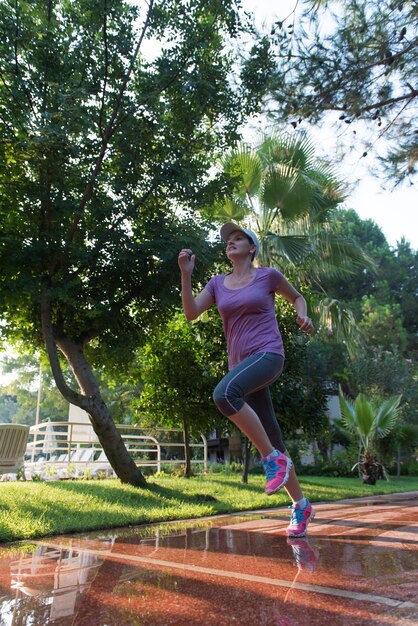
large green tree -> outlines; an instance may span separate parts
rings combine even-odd
[[[418,291],[418,250],[412,249],[410,244],[403,237],[397,244],[396,248],[383,256],[379,270],[381,281],[378,285],[376,297],[382,299],[386,298],[390,302],[399,307],[407,337],[406,348],[407,352],[413,351],[418,356],[418,301],[417,297]]]
[[[341,209],[336,217],[336,225],[340,234],[354,241],[373,259],[376,269],[380,266],[386,255],[391,254],[390,248],[383,233],[378,225],[372,220],[368,219],[364,220],[352,209]],[[372,296],[376,291],[381,277],[378,270],[372,272],[367,268],[359,268],[348,277],[321,275],[321,281],[327,291],[331,292],[337,298],[350,306],[355,314],[360,312],[362,296]]]
[[[101,394],[93,367],[108,363],[127,364],[149,328],[163,319],[176,295],[177,272],[174,258],[184,243],[203,238],[199,225],[179,216],[179,209],[188,210],[201,203],[206,172],[214,155],[234,139],[244,115],[254,106],[254,93],[249,104],[239,89],[232,89],[230,75],[233,59],[225,42],[241,35],[236,3],[219,0],[152,0],[135,5],[124,0],[35,0],[31,2],[0,0],[0,309],[2,337],[34,349],[46,347],[56,385],[66,400],[86,410],[109,460],[121,480],[142,487],[146,481],[127,452]],[[61,358],[72,367],[79,389],[69,386],[62,372]]]
[[[406,179],[413,180],[417,174],[418,152],[417,118],[418,94],[418,25],[415,0],[396,2],[392,0],[309,0],[304,3],[305,10],[298,13],[300,5],[295,3],[296,10],[286,20],[275,22],[268,37],[262,35],[262,42],[268,42],[265,54],[276,67],[271,74],[269,91],[272,99],[269,108],[277,120],[287,119],[295,127],[305,119],[314,124],[322,121],[336,125],[340,133],[348,128],[360,157],[379,148],[377,153],[384,161],[383,175],[393,183]],[[383,135],[386,142],[379,141]]]
[[[335,277],[323,274],[321,281],[327,291],[332,293],[353,311],[357,322],[375,333],[375,344],[388,347],[394,344],[403,349],[405,354],[418,353],[418,303],[416,295],[418,291],[418,251],[413,250],[408,242],[403,239],[394,247],[390,247],[379,227],[371,220],[363,220],[352,210],[340,210],[338,217],[338,223],[341,234],[351,238],[359,244],[374,261],[377,271],[371,272],[366,268],[357,270],[349,277]],[[385,316],[387,333],[373,331],[372,319],[375,314],[380,314],[380,324]],[[393,324],[401,324],[399,331],[391,327],[391,315]]]

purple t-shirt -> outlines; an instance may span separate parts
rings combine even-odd
[[[244,359],[259,352],[269,352],[284,355],[283,343],[277,323],[274,304],[275,294],[283,277],[279,271],[268,267],[256,268],[256,275],[253,281],[241,288],[235,289],[230,289],[224,286],[225,275],[217,275],[211,278],[205,287],[210,293],[214,299],[219,312],[223,321],[224,331],[227,343],[229,368],[233,368]]]

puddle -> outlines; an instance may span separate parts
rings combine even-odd
[[[418,505],[409,502],[390,510],[386,502],[381,504],[381,511],[359,503],[340,509],[335,505],[318,505],[316,521],[308,538],[290,540],[285,537],[286,515],[284,511],[225,516],[191,522],[159,524],[66,536],[0,548],[0,626],[36,626],[49,624],[83,626],[172,626],[176,625],[209,626],[306,626],[329,623],[338,626],[395,625],[409,626],[418,616],[418,537],[417,533]]]

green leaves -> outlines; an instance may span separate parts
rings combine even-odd
[[[379,405],[368,401],[363,394],[358,394],[353,404],[345,398],[340,387],[339,394],[339,399],[343,425],[352,433],[356,435],[361,443],[364,454],[368,454],[375,440],[384,437],[397,425],[401,395],[393,397],[384,401]]]
[[[377,437],[383,437],[386,435],[396,426],[399,413],[399,407],[402,395],[398,395],[385,401],[378,407],[376,416],[375,417],[375,428]]]
[[[339,300],[327,297],[323,297],[318,301],[314,307],[318,317],[321,329],[328,331],[329,335],[334,337],[336,341],[344,343],[350,356],[353,357],[361,346],[362,336],[357,323],[351,310],[349,309]]]
[[[266,170],[261,198],[261,202],[266,208],[271,210],[278,209],[277,213],[282,219],[287,220],[296,219],[308,211],[310,207],[310,194],[308,193],[308,186],[305,180],[296,173],[290,163],[285,163],[272,165]]]
[[[311,237],[307,235],[284,235],[268,232],[264,236],[261,245],[267,249],[272,259],[279,267],[284,259],[293,265],[297,266],[303,264],[306,259],[312,252],[312,244]]]
[[[304,134],[287,135],[274,132],[269,135],[262,135],[257,146],[253,147],[243,144],[239,145],[221,160],[223,172],[230,177],[233,190],[232,196],[224,203],[234,201],[246,202],[248,216],[257,222],[260,235],[281,227],[282,223],[290,224],[309,215],[313,223],[327,219],[329,212],[334,209],[343,198],[343,190],[331,168],[316,159],[314,145]],[[212,215],[219,215],[223,213],[217,207],[216,211],[212,211]],[[225,210],[224,215],[231,215],[231,211]]]
[[[270,134],[263,133],[260,138],[258,150],[260,156],[265,164],[271,164],[281,165],[285,163],[289,165],[293,170],[301,172],[312,170],[318,165],[316,157],[316,151],[313,143],[306,134],[302,133],[287,134],[274,129]]]
[[[314,145],[304,133],[285,134],[273,131],[270,135],[262,135],[257,151],[266,169],[262,193],[262,202],[269,209],[278,208],[281,219],[288,222],[297,220],[308,214],[314,216],[326,207],[331,205],[335,207],[343,198],[341,186],[332,170],[329,166],[322,163],[316,158]],[[329,191],[332,186],[335,191],[332,200]]]
[[[221,161],[224,171],[234,179],[234,190],[239,199],[244,199],[248,196],[255,196],[259,191],[263,174],[263,165],[259,155],[248,146],[241,144],[238,148],[224,157]]]
[[[141,378],[144,382],[144,389],[137,403],[140,411],[148,417],[141,417],[141,424],[146,422],[163,427],[181,427],[183,420],[187,420],[193,434],[197,436],[203,432],[207,432],[220,425],[223,421],[212,400],[213,389],[221,375],[219,360],[225,368],[226,351],[223,343],[220,339],[222,333],[220,319],[215,320],[217,341],[214,337],[214,324],[187,323],[182,313],[176,313],[164,327],[152,332],[144,349],[138,355],[138,367]]]
[[[207,228],[180,216],[194,209],[203,195],[209,166],[242,124],[243,114],[239,105],[246,94],[233,88],[230,76],[232,57],[225,40],[237,36],[241,28],[235,3],[214,0],[208,3],[158,1],[136,8],[123,0],[107,3],[89,0],[19,3],[15,6],[0,0],[1,31],[0,50],[0,261],[3,269],[0,284],[0,310],[4,323],[0,331],[11,338],[17,335],[36,345],[40,341],[39,298],[41,280],[48,281],[56,332],[84,338],[97,337],[94,357],[100,362],[100,349],[107,358],[127,357],[129,342],[142,342],[149,326],[162,321],[170,307],[178,301],[176,256],[181,245],[192,245],[200,251],[199,280],[205,270],[203,260],[210,257],[210,246],[204,246]],[[227,209],[230,215],[245,214],[238,201]],[[160,39],[161,45],[150,50],[147,40]],[[148,8],[153,11],[147,23]]]
[[[220,222],[229,221],[243,221],[248,214],[248,205],[243,200],[231,198],[226,198],[225,200],[214,203],[209,209],[208,212],[213,219]]]

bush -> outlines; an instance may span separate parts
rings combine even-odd
[[[297,473],[303,475],[331,476],[336,477],[353,477],[355,470],[351,470],[357,461],[357,447],[349,446],[348,450],[342,450],[334,453],[332,458],[333,459],[327,462],[317,463],[310,465],[299,465],[296,469]]]
[[[409,460],[401,463],[400,468],[400,474],[403,476],[418,476],[418,460],[414,458]],[[397,466],[395,462],[389,466],[388,470],[391,476],[397,476]]]
[[[141,471],[145,476],[164,477],[184,477],[185,465],[184,463],[162,463],[160,471],[158,471],[156,467],[141,467]],[[191,475],[194,476],[205,473],[204,466],[203,462],[201,463],[193,463],[191,466]]]
[[[401,465],[401,474],[412,476],[418,476],[418,459],[411,459],[405,466]]]
[[[232,461],[234,462],[224,464],[218,463],[208,464],[208,473],[219,474],[230,474],[241,473],[243,470],[243,465],[240,463]]]

